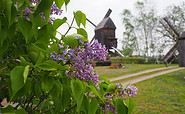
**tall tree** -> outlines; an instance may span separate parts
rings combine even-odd
[[[123,42],[122,50],[123,48],[122,54],[123,52],[124,56],[128,56],[133,54],[133,52],[138,53],[136,54],[140,54],[139,46],[138,44],[138,40],[135,33],[135,28],[133,24],[135,20],[134,19],[133,15],[132,15],[130,10],[125,9],[122,14],[123,16],[123,22],[125,29],[125,31],[123,33],[123,37],[122,44]]]

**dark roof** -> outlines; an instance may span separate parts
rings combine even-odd
[[[106,17],[108,18],[105,18],[99,23],[95,29],[96,30],[104,28],[112,29],[116,29],[116,27],[111,18],[110,17]]]

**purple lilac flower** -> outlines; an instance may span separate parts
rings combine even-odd
[[[128,97],[135,96],[136,95],[138,90],[135,86],[131,85],[127,86],[127,88],[125,88],[124,94],[130,96]]]
[[[58,44],[59,48],[60,49],[65,47],[60,44]]]
[[[74,37],[77,39],[78,39],[82,38],[79,36]]]
[[[57,57],[57,54],[54,52],[50,54],[50,57]]]
[[[38,0],[30,0],[30,3],[38,4],[39,3]]]
[[[53,14],[57,15],[61,15],[63,10],[61,10],[57,7],[55,3],[53,3],[51,9],[51,13],[49,14],[53,15]]]
[[[60,49],[64,47],[61,45],[59,45],[59,50],[60,53],[56,54],[55,52],[51,53],[50,56],[55,58],[56,61],[57,59],[63,61],[70,61],[70,67],[74,68],[73,69],[73,70],[68,71],[67,70],[66,75],[71,77],[75,77],[81,80],[83,80],[87,82],[91,80],[93,81],[95,85],[97,85],[99,76],[97,74],[94,70],[95,69],[91,66],[93,63],[93,61],[94,59],[99,60],[105,60],[104,57],[106,57],[107,53],[107,50],[96,41],[91,46],[91,44],[87,42],[84,42],[84,48],[82,48],[79,46],[75,49],[73,49],[69,48],[69,47],[62,52],[61,53],[60,50]],[[79,38],[78,36],[77,39]],[[97,45],[99,46],[96,46]]]

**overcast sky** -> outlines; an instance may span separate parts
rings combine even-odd
[[[116,31],[116,38],[118,38],[118,48],[121,49],[121,40],[123,37],[122,32],[123,34],[124,27],[123,29],[122,19],[121,21],[122,17],[121,14],[124,9],[130,9],[133,14],[134,14],[135,6],[134,4],[139,0],[71,0],[71,1],[67,7],[67,13],[66,10],[64,10],[62,15],[60,17],[60,18],[64,17],[64,16],[68,18],[68,23],[70,23],[72,19],[73,15],[73,11],[77,11],[80,10],[84,13],[85,13],[87,18],[90,20],[96,25],[102,20],[109,8],[113,11],[112,12],[110,16],[114,23],[117,28]],[[164,14],[165,11],[164,10],[167,6],[172,5],[178,5],[184,1],[182,0],[150,0],[154,5],[157,11],[157,14],[160,15]],[[88,39],[91,40],[94,35],[94,26],[93,26],[88,22],[87,21],[86,30],[88,33]],[[67,26],[64,25],[57,30],[61,32],[61,33],[65,33]],[[76,31],[72,30],[71,33],[73,33]],[[138,1],[142,1],[144,0],[140,0]]]

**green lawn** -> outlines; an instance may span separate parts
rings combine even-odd
[[[139,114],[158,114],[156,113],[165,114],[185,114],[185,78],[184,80],[185,74],[185,70],[182,70],[168,74],[160,76],[147,80],[140,82],[134,85],[138,88],[138,94],[134,97],[136,105],[134,111],[134,113]]]
[[[106,78],[121,76],[119,75],[124,75],[126,74],[138,72],[144,70],[156,68],[161,68],[166,66],[163,64],[125,64],[125,68],[112,69],[107,66],[95,67],[96,72],[97,72],[100,77],[99,80],[100,78],[100,80],[104,78],[102,77],[108,77]],[[177,67],[177,64],[173,64],[169,66],[173,66],[176,65]]]

